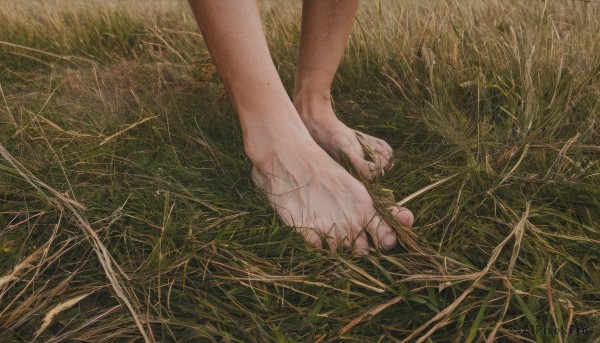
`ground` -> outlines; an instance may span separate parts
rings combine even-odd
[[[154,0],[145,2],[54,0],[0,4],[0,342],[103,342],[142,341],[173,342],[224,341],[238,342],[351,341],[508,341],[567,342],[594,341],[600,337],[600,54],[600,6],[597,2],[505,1],[363,1],[347,52],[334,83],[333,96],[336,111],[347,125],[386,140],[395,150],[395,168],[383,178],[365,182],[380,209],[394,200],[412,209],[417,220],[411,232],[398,227],[402,248],[361,257],[315,249],[279,222],[250,178],[251,164],[244,154],[239,124],[185,1]],[[298,39],[300,2],[260,1],[261,12],[273,57],[286,87],[291,92]]]

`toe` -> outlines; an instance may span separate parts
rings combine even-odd
[[[310,227],[303,227],[301,228],[296,228],[296,231],[300,233],[304,238],[305,240],[314,246],[320,249],[324,247],[323,246],[322,240],[323,241],[321,232],[318,229]]]
[[[344,240],[340,236],[340,232],[339,228],[337,224],[332,224],[325,232],[322,236],[322,241],[325,241],[329,250],[334,251],[336,251],[341,244],[344,244]]]
[[[373,138],[373,144],[372,144],[375,150],[376,150],[383,156],[389,160],[393,155],[393,150],[389,145],[389,144],[382,140],[377,138]]]
[[[352,155],[348,156],[350,161],[356,170],[364,177],[369,180],[372,180],[379,176],[383,176],[384,172],[382,168],[377,166],[379,165],[375,162],[371,162],[364,159],[364,158],[357,155]]]
[[[367,224],[367,230],[371,236],[376,246],[382,248],[386,250],[390,250],[394,248],[397,244],[397,237],[396,232],[382,217],[378,215],[374,215],[372,220]]]
[[[370,158],[375,163],[375,167],[378,172],[381,171],[381,174],[384,174],[384,170],[389,170],[391,167],[391,163],[393,150],[386,142],[378,138],[368,135],[361,133],[360,136],[363,140],[364,159]]]
[[[391,157],[393,153],[393,150],[391,146],[385,141],[381,139],[377,138],[375,138],[376,144],[380,146],[383,150],[387,152],[387,154]]]
[[[383,170],[389,170],[390,168],[391,159],[390,158],[385,156],[380,150],[376,150],[375,160],[376,168]]]
[[[388,208],[390,211],[401,224],[407,227],[411,227],[414,222],[414,217],[413,213],[409,210],[403,207],[399,206],[393,206]]]
[[[391,170],[393,166],[392,160],[393,154],[391,147],[384,141],[379,139],[377,139],[374,145],[374,149],[380,157],[382,161],[381,163],[382,167],[386,170]]]
[[[391,146],[385,141],[379,138],[372,136],[364,134],[362,134],[362,136],[367,144],[375,150],[376,150],[383,156],[388,158],[389,160],[393,154],[393,150]]]
[[[368,241],[366,236],[363,231],[357,238],[354,242],[353,247],[352,253],[355,255],[367,255],[369,252],[369,246]]]

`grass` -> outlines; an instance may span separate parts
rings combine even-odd
[[[333,89],[336,110],[347,124],[388,141],[395,148],[395,170],[367,186],[380,206],[390,194],[416,214],[415,236],[401,230],[403,247],[396,251],[360,257],[314,249],[280,223],[250,180],[251,162],[245,157],[238,122],[186,3],[161,0],[131,3],[108,0],[83,3],[71,0],[0,5],[0,342],[132,342],[395,341],[438,342],[443,341],[588,342],[600,340],[600,54],[600,5],[596,2],[560,1],[383,1],[363,3]],[[274,60],[287,89],[291,90],[298,37],[300,3],[261,2],[261,11]]]

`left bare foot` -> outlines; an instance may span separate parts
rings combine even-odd
[[[301,118],[314,140],[333,158],[340,162],[340,151],[346,154],[354,167],[361,175],[370,180],[378,176],[383,176],[386,170],[392,167],[391,159],[393,150],[388,143],[383,140],[350,128],[340,121],[334,113],[329,97],[323,96],[309,96],[295,95],[294,104]]]

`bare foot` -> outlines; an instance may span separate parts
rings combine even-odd
[[[334,113],[329,97],[295,95],[294,104],[304,123],[315,141],[336,160],[340,161],[340,151],[346,154],[354,167],[361,175],[370,180],[378,176],[383,176],[386,169],[391,169],[392,148],[383,140],[350,128],[340,121]]]
[[[332,251],[341,246],[352,246],[355,254],[365,254],[369,251],[368,233],[376,246],[390,250],[398,244],[395,230],[376,212],[371,198],[363,184],[352,176],[317,145],[303,127],[299,129],[297,125],[287,122],[277,123],[271,122],[264,130],[276,129],[277,135],[267,132],[264,137],[269,137],[268,144],[248,142],[246,150],[254,165],[252,174],[255,184],[265,192],[271,206],[285,223],[303,235],[306,240],[318,247],[323,247],[323,240]],[[414,219],[411,212],[401,207],[391,207],[390,210],[403,225],[411,226]]]

